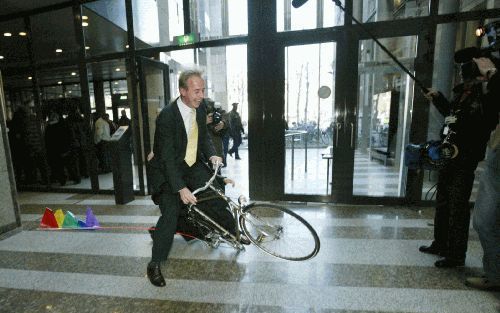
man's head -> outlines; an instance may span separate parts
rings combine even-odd
[[[126,117],[127,116],[126,112],[127,111],[123,109],[122,111],[121,109],[121,116]]]
[[[238,103],[232,103],[233,110],[236,111],[238,107]]]
[[[205,83],[202,77],[201,71],[193,70],[185,70],[179,77],[179,88],[181,99],[184,103],[190,107],[195,109],[199,107],[204,97]]]

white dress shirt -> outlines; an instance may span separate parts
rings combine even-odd
[[[184,124],[187,136],[189,136],[189,134],[193,117],[196,118],[196,109],[188,107],[180,98],[180,96],[177,101],[177,104],[179,108]],[[194,112],[194,114],[191,113]]]

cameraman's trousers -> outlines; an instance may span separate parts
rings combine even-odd
[[[434,235],[435,241],[433,244],[443,251],[446,258],[461,261],[465,260],[467,248],[470,219],[470,209],[469,200],[472,190],[474,179],[474,172],[478,162],[465,162],[458,160],[451,160],[449,164],[439,171],[436,198],[437,202],[434,223]]]

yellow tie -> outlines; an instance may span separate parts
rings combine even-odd
[[[186,154],[185,159],[184,159],[188,166],[192,166],[196,161],[197,152],[198,132],[198,128],[196,120],[196,111],[194,108],[191,113],[192,117],[191,118],[191,125],[188,137],[186,150]]]

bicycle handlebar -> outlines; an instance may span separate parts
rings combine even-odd
[[[200,192],[204,191],[209,188],[209,187],[215,179],[219,170],[222,165],[222,163],[221,162],[217,162],[213,165],[214,167],[214,173],[210,179],[206,183],[204,186],[197,189],[192,192],[193,195],[195,195]]]

